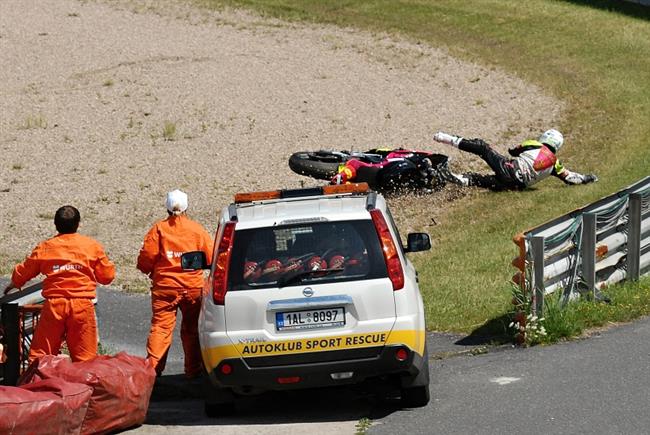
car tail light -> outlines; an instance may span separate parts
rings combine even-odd
[[[388,274],[393,286],[393,290],[401,290],[404,286],[404,274],[398,252],[385,219],[379,209],[372,209],[370,213],[378,235],[388,272]]]
[[[217,252],[213,278],[213,300],[216,305],[224,305],[225,296],[227,291],[228,277],[228,272],[235,231],[235,227],[236,223],[231,221],[226,223],[224,229],[223,234],[217,248]]]
[[[280,384],[286,384],[297,383],[301,381],[301,378],[298,376],[295,376],[291,377],[279,377],[277,378],[277,382]]]
[[[403,348],[398,348],[395,353],[395,357],[398,361],[402,362],[407,360],[409,355],[409,353],[407,349]]]
[[[222,374],[227,375],[231,374],[233,370],[233,369],[231,365],[227,363],[223,363],[219,368],[219,370]]]

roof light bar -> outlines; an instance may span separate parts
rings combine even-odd
[[[323,194],[327,195],[330,194],[356,193],[364,193],[369,191],[369,187],[367,183],[363,182],[361,183],[353,183],[337,185],[328,185],[322,187]]]
[[[310,188],[294,189],[281,190],[281,198],[293,198],[307,196],[315,196],[323,194],[323,189],[320,187],[314,187]]]
[[[280,189],[275,191],[252,192],[244,193],[239,193],[235,194],[235,203],[244,203],[272,199],[278,199],[281,197],[281,193]]]
[[[257,201],[285,198],[292,198],[308,196],[328,195],[362,193],[370,192],[368,184],[364,182],[362,183],[354,183],[338,185],[329,185],[320,187],[297,189],[290,189],[269,191],[257,192],[237,193],[235,196],[235,203],[245,203]]]

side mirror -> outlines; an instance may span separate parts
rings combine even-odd
[[[431,249],[431,245],[429,235],[425,233],[409,233],[408,235],[407,246],[405,250],[407,252],[418,252],[427,250]]]
[[[211,265],[207,264],[205,253],[201,251],[193,251],[182,254],[181,259],[181,268],[184,270],[196,270],[209,269]]]

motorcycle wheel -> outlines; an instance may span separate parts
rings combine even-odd
[[[291,170],[298,174],[312,177],[318,179],[329,180],[337,174],[339,165],[344,163],[348,160],[343,156],[327,151],[321,151],[311,152],[303,151],[292,154],[289,159],[289,166]]]

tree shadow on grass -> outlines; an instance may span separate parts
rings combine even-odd
[[[621,14],[644,20],[650,20],[650,2],[648,2],[648,6],[628,1],[616,0],[564,0],[565,2],[572,3],[577,5],[599,9]]]

